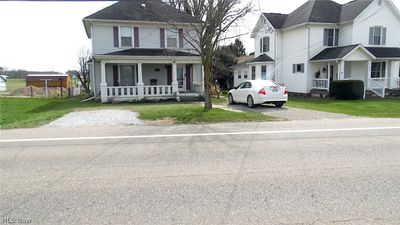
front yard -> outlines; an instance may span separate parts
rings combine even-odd
[[[166,103],[145,103],[103,104],[95,102],[89,102],[81,103],[79,99],[55,99],[33,98],[0,98],[0,125],[1,129],[35,127],[40,126],[48,123],[70,112],[82,110],[105,109],[127,109],[139,113],[139,119],[151,121],[167,119],[172,120],[176,123],[206,123],[229,122],[273,121],[278,120],[274,117],[268,116],[255,112],[232,112],[219,109],[212,109],[207,111],[203,110],[202,105],[170,102]]]
[[[316,110],[327,112],[339,113],[357,116],[371,117],[376,118],[400,118],[400,98],[394,99],[377,99],[355,100],[338,100],[330,99],[308,98],[290,97],[287,106],[292,107]]]

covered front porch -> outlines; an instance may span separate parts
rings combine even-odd
[[[102,56],[97,58],[99,67],[97,71],[100,73],[100,81],[98,86],[100,91],[100,98],[102,102],[127,101],[155,100],[168,99],[175,99],[179,100],[179,96],[191,94],[198,96],[203,94],[203,88],[204,84],[203,80],[203,69],[200,60],[196,57],[152,57],[152,59],[147,59],[147,57],[118,57]]]
[[[312,78],[311,90],[322,90],[329,91],[330,85],[332,81],[341,80],[360,80],[364,81],[365,89],[370,91],[383,98],[385,97],[385,91],[388,89],[400,89],[400,58],[396,58],[378,57],[371,53],[374,50],[368,50],[360,45],[352,46],[327,49],[322,52],[311,60],[310,69]]]

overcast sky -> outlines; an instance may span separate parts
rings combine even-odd
[[[81,19],[115,2],[0,2],[0,67],[5,67],[9,69],[19,69],[48,71],[52,70],[62,72],[71,69],[77,69],[77,54],[82,47],[90,47],[90,41],[87,37]],[[290,13],[307,0],[253,0],[254,8],[254,12],[247,16],[240,24],[240,33],[250,33],[261,12],[269,12]],[[245,44],[247,52],[254,52],[254,40],[250,39],[250,35],[240,37]],[[400,8],[400,0],[394,0],[395,4]],[[335,0],[339,3],[344,3],[350,0]]]

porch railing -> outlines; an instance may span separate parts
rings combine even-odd
[[[156,86],[144,86],[144,96],[169,96],[173,95],[172,86],[170,85],[158,85]]]
[[[107,96],[110,97],[134,97],[138,96],[138,87],[136,86],[121,86],[117,87],[107,87]]]
[[[312,88],[315,89],[325,90],[329,90],[329,79],[313,79],[312,84]]]
[[[379,80],[376,78],[369,78],[369,89],[374,93],[380,97],[383,98],[385,97],[385,84],[380,77]],[[386,79],[382,79],[385,80],[386,82]]]
[[[387,79],[385,78],[370,78],[370,80],[372,80],[378,83],[380,83],[380,85],[386,87],[387,85]]]

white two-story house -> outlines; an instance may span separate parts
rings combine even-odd
[[[199,24],[199,20],[184,12],[178,10],[158,0],[136,0],[134,1],[121,1],[84,18],[83,22],[87,35],[91,39],[93,56],[90,72],[91,84],[91,89],[95,97],[103,102],[120,101],[133,101],[147,99],[161,99],[176,98],[186,94],[203,95],[203,71],[200,57],[194,50],[196,46],[196,33],[193,28]]]
[[[255,59],[236,65],[234,73],[236,86],[245,79],[271,79],[283,84],[293,93],[309,94],[316,90],[328,91],[330,83],[335,80],[354,79],[364,81],[365,88],[384,98],[386,92],[400,88],[400,13],[391,0],[356,0],[342,5],[330,0],[310,0],[289,14],[269,13],[262,13],[252,33],[251,37],[255,39]]]

